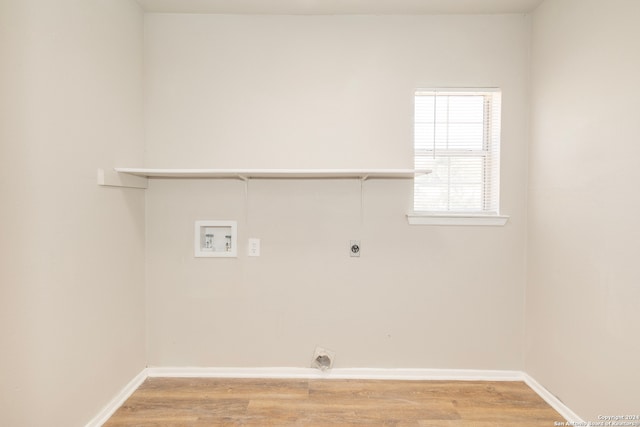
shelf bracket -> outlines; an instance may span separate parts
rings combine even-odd
[[[148,188],[148,179],[143,177],[134,176],[126,173],[122,173],[111,170],[97,169],[97,184],[101,186],[106,186],[132,188],[143,189]]]

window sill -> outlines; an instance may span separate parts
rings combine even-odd
[[[462,226],[504,226],[510,217],[506,215],[493,215],[471,214],[435,214],[419,212],[413,212],[406,215],[409,225],[436,225],[445,226],[449,225]]]

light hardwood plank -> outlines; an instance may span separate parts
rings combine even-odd
[[[547,427],[563,419],[523,382],[351,380],[324,380],[148,378],[111,418],[104,427],[138,426],[142,427],[171,426],[348,426],[441,427]]]

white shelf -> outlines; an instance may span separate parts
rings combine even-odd
[[[348,178],[367,179],[379,178],[384,179],[407,179],[431,172],[427,170],[401,169],[157,169],[135,168],[115,168],[116,172],[149,178],[201,178],[224,179],[344,179]]]
[[[111,170],[98,169],[98,184],[104,186],[111,186],[141,188],[147,188],[147,178],[181,179],[188,178],[221,179],[238,179],[242,180],[257,179],[358,179],[362,180],[375,179],[412,179],[417,176],[430,173],[430,170],[400,169],[170,169],[136,168],[115,168]]]

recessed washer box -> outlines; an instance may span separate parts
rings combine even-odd
[[[217,220],[199,220],[195,222],[195,235],[194,239],[195,247],[195,257],[237,257],[237,221]]]

